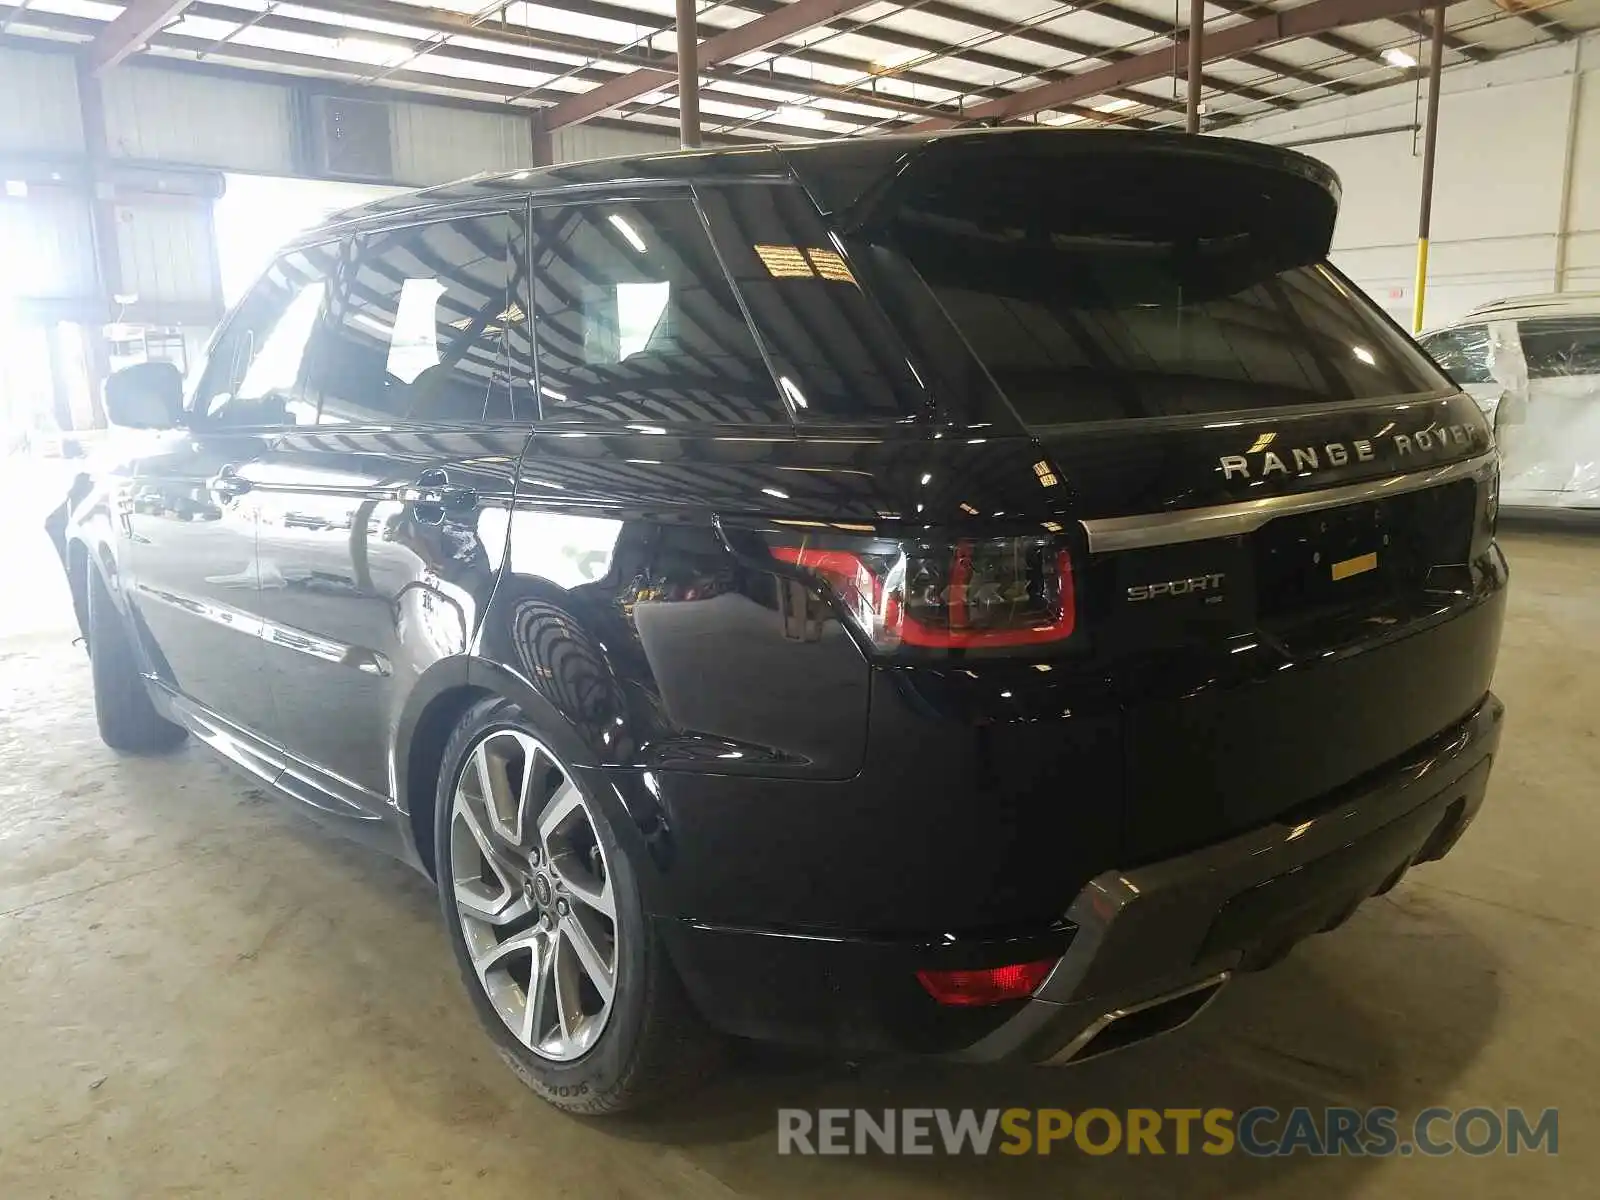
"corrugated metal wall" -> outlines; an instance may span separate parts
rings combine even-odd
[[[56,50],[23,50],[0,48],[0,162],[27,163],[33,173],[27,197],[0,197],[0,246],[25,269],[13,270],[14,290],[23,297],[65,301],[90,322],[110,316],[109,298],[98,295],[89,193],[80,182],[84,144],[72,56]],[[281,177],[300,175],[305,145],[298,123],[311,112],[302,98],[327,86],[305,77],[245,78],[141,59],[108,72],[102,84],[108,151],[115,164],[163,163],[184,173],[240,172]],[[154,184],[118,178],[114,215],[119,273],[116,290],[140,296],[126,314],[129,320],[194,326],[220,317],[217,254],[211,200],[152,191]],[[533,164],[530,114],[472,109],[421,99],[389,99],[392,170],[396,184],[425,187],[485,171],[515,170]],[[551,140],[555,161],[672,150],[677,139],[668,133],[579,127],[559,130]],[[66,161],[65,178],[50,178],[49,158]]]
[[[622,155],[659,153],[679,148],[678,137],[643,130],[637,131],[580,125],[561,128],[552,133],[552,158],[556,163]]]
[[[285,86],[129,65],[106,74],[103,90],[109,152],[114,156],[276,174],[293,174],[295,167],[292,92]]]
[[[532,140],[529,120],[517,114],[497,114],[414,103],[390,103],[392,164],[397,182],[425,185],[447,182],[484,171],[515,170],[532,164]]]
[[[165,304],[186,311],[192,306],[220,317],[220,292],[209,200],[164,201],[153,199],[141,203],[116,206],[116,216],[122,289],[139,294],[141,306]]]
[[[24,198],[0,197],[0,247],[4,247],[7,290],[21,298],[67,300],[92,296],[95,286],[95,259],[87,198],[54,188],[49,191],[36,190]]]
[[[73,60],[68,55],[29,53],[0,47],[0,153],[76,153],[82,149],[83,142]]]

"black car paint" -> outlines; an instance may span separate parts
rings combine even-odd
[[[430,872],[434,752],[469,697],[492,691],[513,700],[586,780],[641,865],[643,894],[700,1006],[729,1029],[805,1034],[805,1016],[768,986],[731,1001],[763,945],[807,943],[804,971],[838,971],[874,994],[875,1030],[901,1028],[903,1045],[948,1050],[991,1030],[1017,1006],[955,1014],[935,1009],[911,978],[919,965],[986,965],[1058,953],[1074,936],[1062,914],[1090,878],[1214,842],[1381,770],[1484,703],[1503,613],[1504,563],[1480,519],[1461,586],[1415,596],[1376,623],[1265,636],[1248,604],[1193,615],[1175,607],[1131,625],[1118,599],[1127,581],[1215,571],[1249,579],[1243,538],[1090,554],[1081,522],[1292,495],[1481,456],[1489,440],[1474,404],[1449,390],[1379,403],[1255,415],[1026,430],[979,385],[962,391],[949,362],[929,367],[926,411],[897,424],[686,428],[549,423],[166,431],[96,478],[67,530],[74,576],[99,568],[134,628],[159,702],[220,751],[344,831]],[[875,659],[800,573],[757,553],[763,536],[821,524],[892,535],[926,527],[985,536],[1059,527],[1076,552],[1091,637],[1064,649],[1000,658],[958,654],[924,662]],[[821,150],[659,158],[548,169],[529,181],[503,177],[379,203],[330,232],[505,205],[529,193],[579,199],[712,182],[804,183],[847,226],[876,196],[822,184],[840,178]],[[1271,432],[1286,446],[1371,441],[1374,454],[1315,471],[1236,479],[1218,467]],[[873,178],[921,144],[887,142],[851,160]],[[1393,431],[1469,428],[1471,444],[1395,445]],[[470,490],[462,506],[416,502],[404,489],[443,483]],[[851,1022],[834,1014],[825,1036],[848,1040]],[[1061,485],[1040,489],[1042,462]]]

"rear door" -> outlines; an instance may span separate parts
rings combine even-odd
[[[168,683],[195,702],[258,735],[268,738],[277,724],[262,669],[260,595],[256,558],[257,498],[252,494],[250,473],[276,439],[311,415],[298,397],[305,348],[335,264],[336,247],[323,246],[288,253],[270,267],[218,334],[189,405],[188,427],[164,436],[157,450],[138,459],[118,514],[133,579],[132,602],[158,669]]]
[[[1510,492],[1546,493],[1559,503],[1558,495],[1588,494],[1590,504],[1600,503],[1600,316],[1525,319],[1507,327],[1501,340],[1511,350],[1508,375],[1512,382],[1495,425],[1502,453],[1505,488]]]
[[[258,534],[265,660],[280,716],[278,738],[295,759],[281,783],[312,803],[336,802],[360,811],[381,811],[390,792],[388,748],[400,708],[418,677],[437,659],[464,652],[480,620],[501,563],[516,466],[532,419],[522,212],[467,210],[404,226],[366,231],[347,240],[335,294],[314,334],[305,392],[315,423],[285,432],[251,468]]]
[[[806,592],[761,568],[767,553],[745,557],[736,551],[750,531],[775,527],[808,529],[860,517],[872,479],[854,460],[875,438],[862,432],[811,448],[793,427],[801,412],[882,423],[894,396],[872,398],[874,380],[850,374],[871,335],[836,312],[832,293],[848,286],[820,278],[811,268],[789,278],[787,325],[776,329],[758,314],[772,299],[745,292],[760,338],[728,277],[751,266],[771,283],[754,246],[796,241],[770,229],[724,227],[725,209],[709,202],[704,212],[687,189],[534,207],[532,229],[541,421],[523,461],[505,575],[495,601],[516,613],[516,636],[486,651],[514,664],[585,734],[600,762],[737,775],[752,772],[843,778],[859,769],[867,729],[868,663],[838,622],[817,620]],[[762,186],[731,189],[764,212]]]

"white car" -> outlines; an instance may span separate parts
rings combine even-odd
[[[1453,325],[1421,335],[1419,342],[1493,420],[1502,459],[1501,512],[1600,516],[1600,292],[1519,297],[1479,306]]]

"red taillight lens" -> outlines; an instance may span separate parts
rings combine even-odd
[[[994,968],[966,970],[918,971],[917,978],[925,990],[940,1004],[950,1006],[981,1006],[1029,996],[1040,986],[1056,964],[1056,958]]]
[[[1051,538],[1029,537],[962,539],[952,543],[904,542],[885,550],[862,551],[782,545],[771,548],[774,556],[820,575],[853,622],[881,649],[892,650],[902,646],[939,649],[978,649],[1036,645],[1070,638],[1077,624],[1071,554]]]

